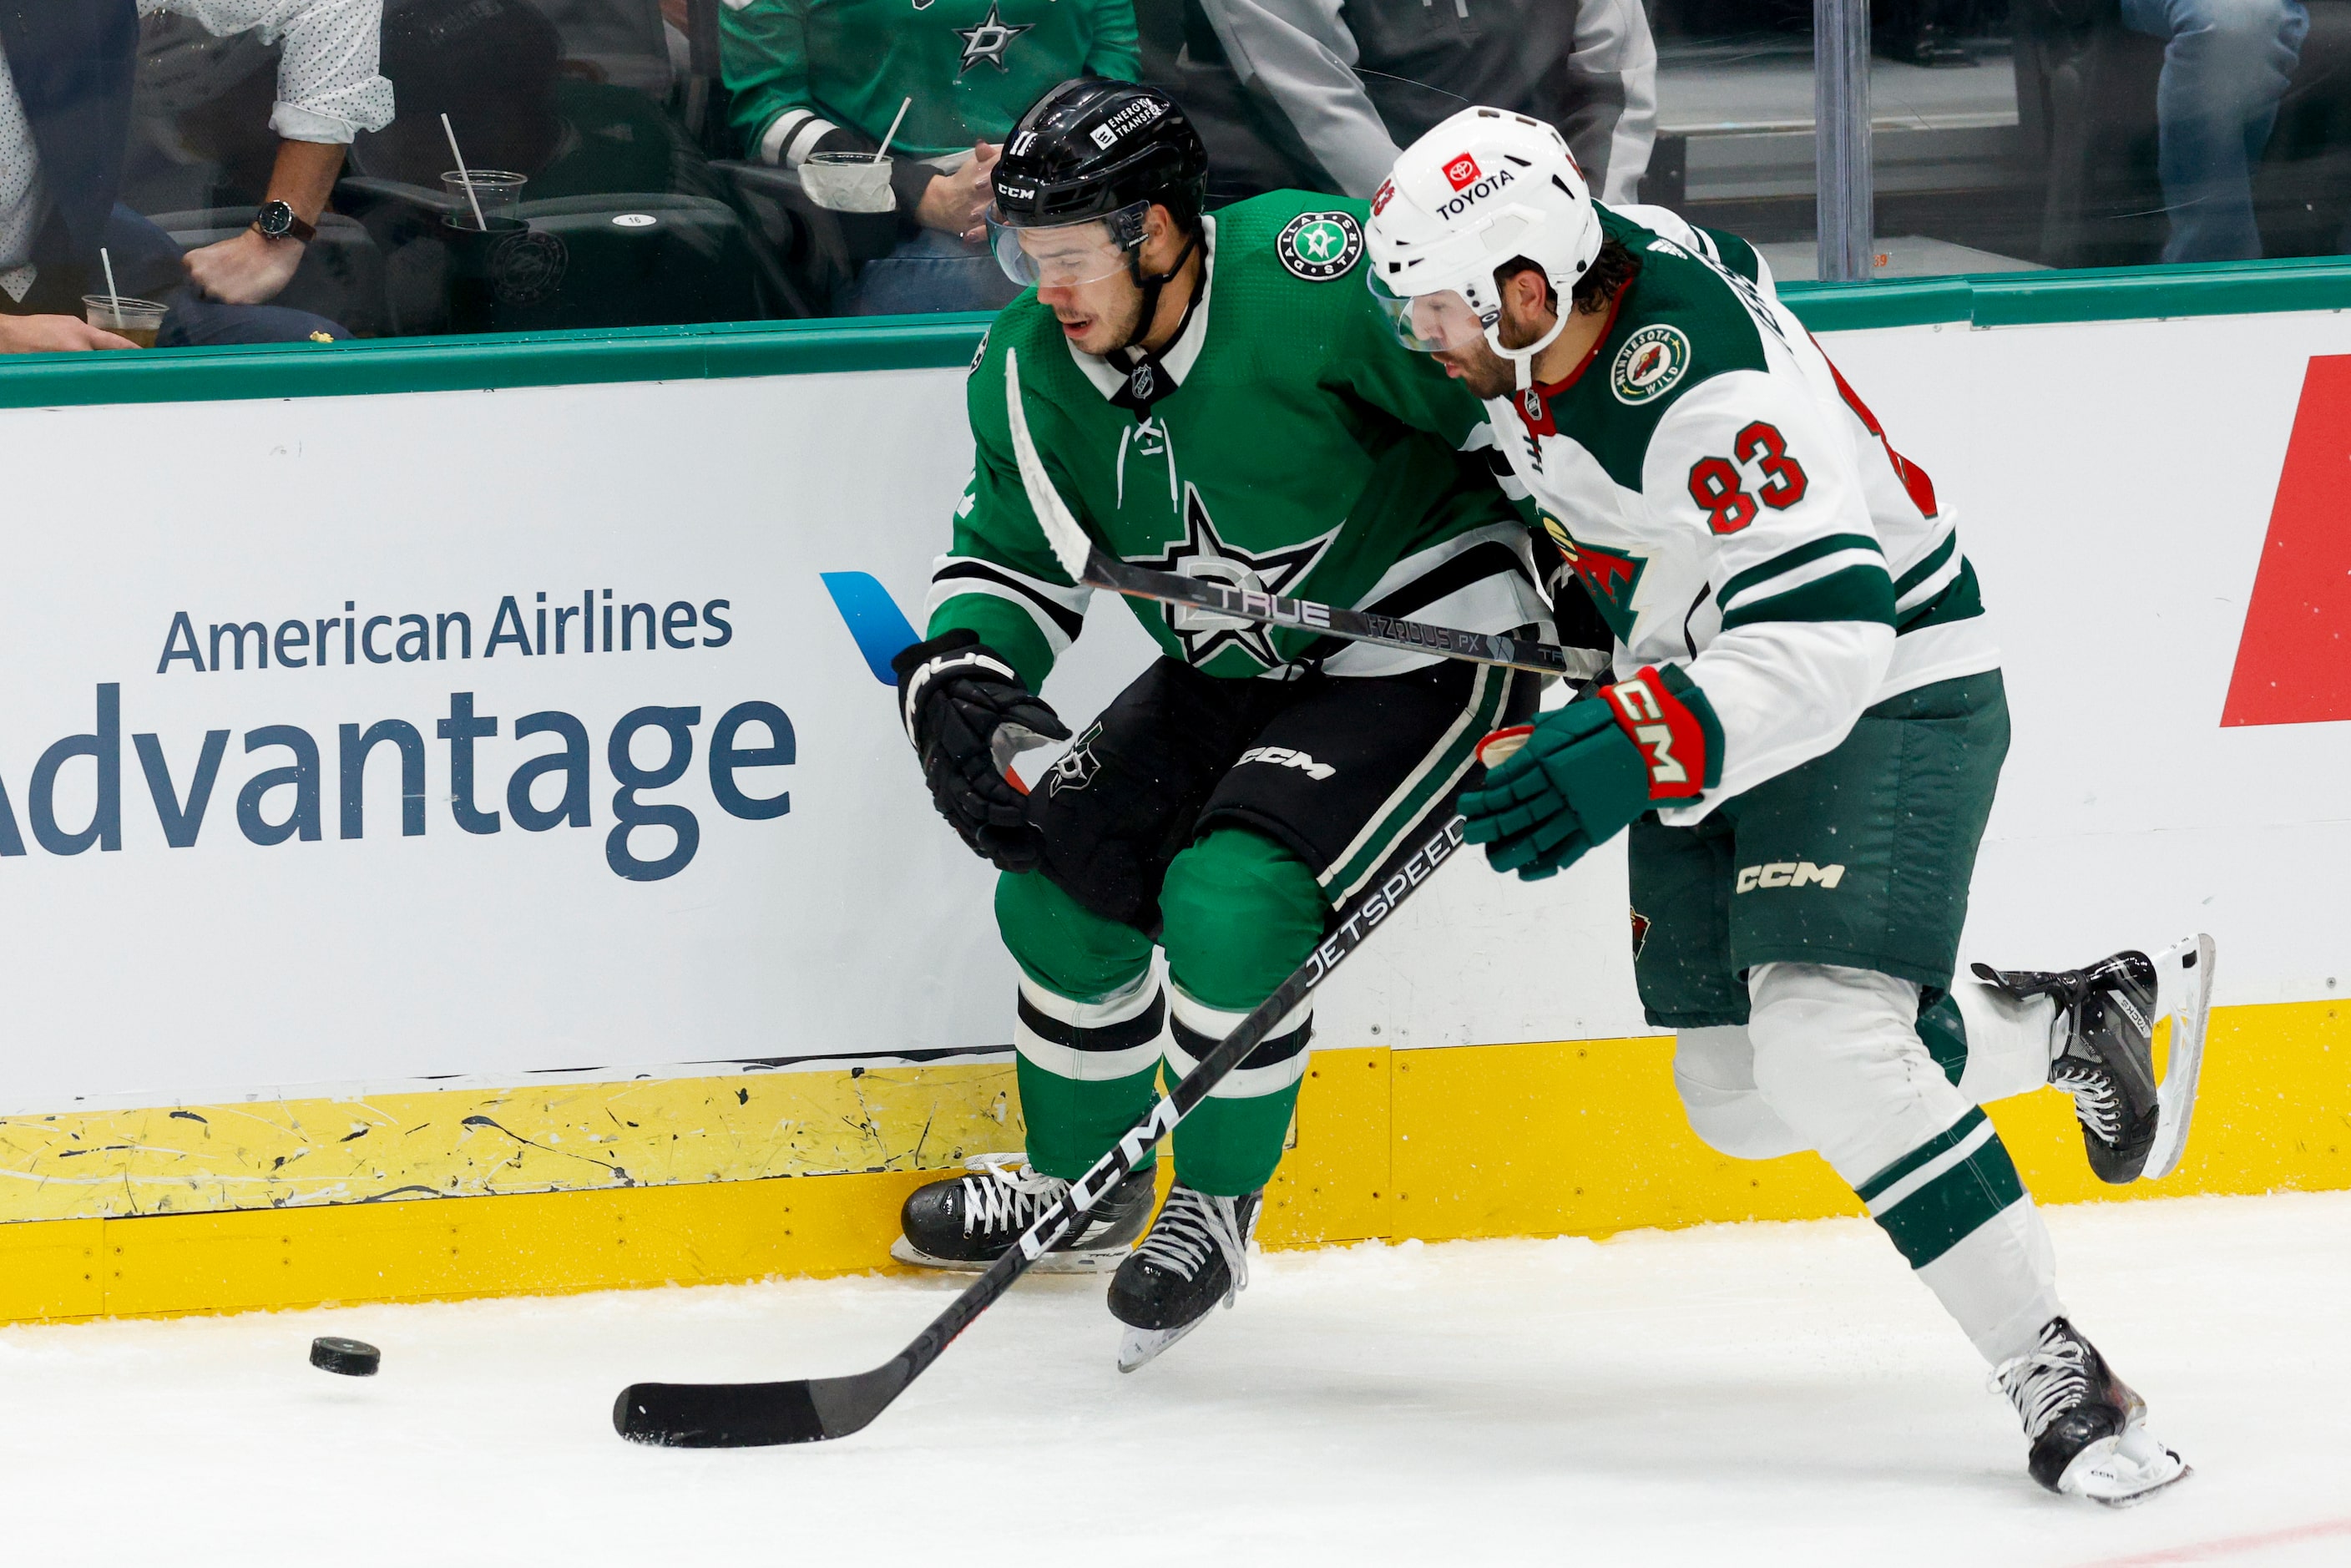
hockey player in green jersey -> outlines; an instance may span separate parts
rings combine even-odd
[[[1054,88],[1016,124],[995,175],[998,253],[1036,288],[998,315],[967,383],[977,463],[928,603],[927,640],[899,656],[903,716],[942,814],[1001,871],[995,913],[1020,973],[1014,1031],[1028,1146],[911,1197],[898,1257],[942,1266],[984,1266],[1150,1106],[1158,1069],[1183,1074],[1308,956],[1334,905],[1360,887],[1471,777],[1479,737],[1534,711],[1533,676],[1151,605],[1132,606],[1163,653],[1025,796],[1003,773],[1019,747],[1069,732],[1034,693],[1080,630],[1088,595],[1058,567],[1025,493],[1008,429],[1006,368],[1015,354],[1026,414],[1052,484],[1098,546],[1131,562],[1476,631],[1550,634],[1521,517],[1496,487],[1484,410],[1432,361],[1395,352],[1385,317],[1361,283],[1362,204],[1281,192],[1201,215],[1205,152],[1176,104],[1153,89],[1082,78]],[[1174,1134],[1175,1187],[1138,1249],[1153,1193],[1146,1170],[1102,1200],[1051,1258],[1065,1267],[1116,1268],[1109,1305],[1128,1328],[1122,1365],[1144,1360],[1240,1288],[1261,1190],[1276,1167],[1306,1060],[1311,1018],[1301,1006]]]
[[[1462,799],[1468,833],[1498,869],[1546,877],[1628,829],[1636,978],[1649,1021],[1677,1030],[1675,1078],[1696,1133],[1724,1154],[1762,1159],[1811,1148],[1828,1160],[1988,1360],[2028,1430],[2031,1474],[2049,1489],[2123,1501],[2179,1479],[2186,1467],[2145,1428],[2143,1406],[2064,1313],[2048,1236],[1980,1103],[2053,1082],[2074,1092],[2092,1166],[2109,1182],[2168,1173],[2185,1140],[2213,956],[2209,937],[2060,973],[1975,971],[1989,983],[1951,991],[1970,879],[2008,740],[2007,706],[1973,571],[1926,475],[1894,452],[1871,413],[1782,303],[1752,248],[1653,208],[1612,212],[1593,203],[1556,130],[1517,115],[1477,108],[1452,118],[1408,150],[1375,196],[1367,247],[1405,344],[1430,351],[1486,402],[1516,475],[1615,632],[1614,680],[1534,722],[1521,749]],[[2169,1071],[2158,1090],[2148,1037],[2158,1010],[2175,1015]]]

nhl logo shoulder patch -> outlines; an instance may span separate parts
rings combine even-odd
[[[1678,327],[1658,322],[1635,331],[1625,341],[1612,363],[1610,380],[1611,392],[1620,402],[1635,406],[1650,402],[1670,392],[1683,379],[1694,355],[1689,339]]]
[[[1302,214],[1290,222],[1279,235],[1276,247],[1279,261],[1291,275],[1306,281],[1328,281],[1348,273],[1362,256],[1364,243],[1361,225],[1352,214],[1335,211]]]

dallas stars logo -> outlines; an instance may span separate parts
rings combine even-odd
[[[1134,564],[1249,590],[1281,595],[1311,572],[1339,532],[1336,528],[1316,538],[1263,552],[1244,551],[1222,540],[1194,484],[1186,483],[1184,510],[1186,536],[1156,558],[1128,557]],[[1281,663],[1267,627],[1189,606],[1162,605],[1167,625],[1182,643],[1187,663],[1201,667],[1228,647],[1236,648],[1268,669]]]
[[[1277,242],[1278,260],[1294,276],[1308,281],[1325,281],[1346,274],[1361,256],[1364,244],[1361,227],[1353,214],[1344,211],[1302,214],[1283,228]]]
[[[1032,29],[1034,25],[1007,25],[1001,20],[998,6],[993,0],[986,19],[971,29],[954,29],[964,41],[959,76],[983,61],[991,64],[1001,72],[1008,70],[1003,57],[1006,48],[1019,35]]]

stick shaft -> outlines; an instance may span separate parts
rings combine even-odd
[[[1136,566],[1113,559],[1097,548],[1092,549],[1081,579],[1090,585],[1132,597],[1203,609],[1240,619],[1317,632],[1326,635],[1577,680],[1588,680],[1604,670],[1610,656],[1602,650],[1573,648],[1490,633],[1473,632],[1320,603]]]
[[[920,1374],[1112,1189],[1293,1009],[1318,988],[1439,866],[1463,846],[1464,820],[1455,813],[1426,835],[1334,916],[1334,928],[1313,953],[1137,1123],[1024,1232],[1015,1244],[940,1313],[894,1361],[900,1389]]]
[[[1322,634],[1576,680],[1589,680],[1605,672],[1610,655],[1604,651],[1555,645],[1494,634],[1470,632],[1263,592],[1137,566],[1114,559],[1092,542],[1052,484],[1029,428],[1019,379],[1018,351],[1007,350],[1005,374],[1008,421],[1017,464],[1034,516],[1057,559],[1073,580],[1133,597],[1208,610],[1239,619],[1313,631]]]

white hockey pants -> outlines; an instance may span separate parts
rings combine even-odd
[[[1738,1158],[1764,1159],[1808,1149],[1820,1153],[1856,1193],[1982,1354],[1994,1364],[2033,1349],[2041,1326],[2063,1311],[2054,1291],[2052,1244],[1996,1134],[1978,1105],[2045,1084],[2055,1013],[2046,998],[2018,1005],[1964,981],[1955,994],[1966,1028],[1969,1058],[1955,1087],[1917,1037],[1918,986],[1873,971],[1823,965],[1770,963],[1750,971],[1750,1021],[1747,1026],[1686,1030],[1677,1035],[1674,1075],[1694,1131],[1713,1148]]]

